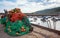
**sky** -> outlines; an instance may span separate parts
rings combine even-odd
[[[15,8],[20,8],[23,13],[30,13],[43,10],[48,9],[55,8],[56,7],[60,7],[60,0],[0,0],[0,13],[3,13],[5,8],[7,11],[8,9],[8,11]]]

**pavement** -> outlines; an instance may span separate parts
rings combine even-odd
[[[35,26],[31,26],[33,27],[33,31],[31,33],[21,36],[9,36],[6,32],[5,34],[3,25],[0,25],[0,38],[60,38],[60,35],[56,34],[57,33],[52,32],[39,28]]]

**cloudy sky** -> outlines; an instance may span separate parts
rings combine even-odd
[[[54,8],[56,7],[60,7],[60,0],[0,0],[0,12],[3,12],[4,9],[10,10],[14,8],[20,8],[23,13],[30,13],[41,10]]]

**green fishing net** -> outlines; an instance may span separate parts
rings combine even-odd
[[[29,20],[25,17],[24,17],[22,21],[18,20],[14,22],[12,22],[6,17],[0,19],[1,24],[5,24],[6,25],[4,31],[5,32],[10,35],[13,36],[17,36],[21,35],[19,36],[26,34],[30,32],[31,31],[29,31],[31,27],[30,24]],[[21,31],[22,25],[24,27],[25,31],[23,32]],[[8,20],[6,23],[7,18]]]

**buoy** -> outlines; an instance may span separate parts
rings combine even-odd
[[[11,30],[8,31],[11,32]]]
[[[22,27],[21,30],[23,32],[25,32],[26,31],[24,27]]]
[[[11,29],[9,28],[8,27],[8,31],[11,32]]]
[[[18,35],[20,33],[17,32],[16,34]]]

